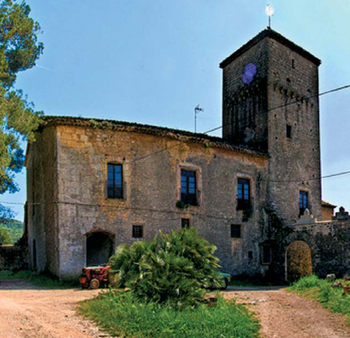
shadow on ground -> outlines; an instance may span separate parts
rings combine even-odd
[[[226,290],[227,291],[269,291],[280,290],[288,287],[284,285],[285,286],[228,286]]]
[[[79,287],[69,287],[71,288],[63,287],[48,287],[36,286],[22,279],[0,279],[0,290],[65,290],[70,289],[75,291],[84,292],[88,292],[91,290],[84,290]]]

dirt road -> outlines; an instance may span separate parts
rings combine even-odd
[[[224,295],[227,298],[235,298],[237,302],[248,304],[251,310],[257,314],[261,322],[262,327],[261,332],[263,337],[272,338],[350,338],[350,328],[346,325],[346,321],[345,317],[338,314],[331,313],[314,300],[302,298],[281,288],[276,287],[268,288],[235,288],[231,287]]]
[[[15,338],[30,337],[49,338],[65,338],[110,337],[90,322],[83,319],[76,314],[75,310],[77,302],[90,298],[96,295],[101,291],[95,290],[63,289],[44,289],[35,287],[23,281],[17,280],[0,280],[0,337]],[[288,292],[280,288],[234,288],[230,287],[228,291],[222,293],[228,298],[234,298],[240,303],[245,303],[257,314],[261,321],[263,336],[269,338],[350,338],[350,329],[346,325],[346,319],[340,315],[332,314],[323,308],[315,301],[302,298]]]
[[[29,337],[48,338],[66,338],[109,337],[90,322],[84,320],[76,314],[75,308],[77,302],[90,298],[98,294],[100,290],[59,289],[48,289],[38,288],[20,280],[0,280],[0,337],[15,338]]]

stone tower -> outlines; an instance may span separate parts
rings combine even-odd
[[[269,171],[267,177],[261,179],[267,180],[267,203],[287,222],[293,222],[302,214],[306,208],[317,218],[321,217],[320,147],[319,132],[318,68],[321,63],[319,59],[273,30],[267,28],[252,39],[223,61],[220,66],[223,70],[223,137],[233,144],[246,146],[269,154]]]

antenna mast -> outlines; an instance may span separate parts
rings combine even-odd
[[[204,111],[204,109],[199,106],[201,105],[197,105],[194,109],[194,131],[196,134],[196,124],[197,114],[202,111]]]

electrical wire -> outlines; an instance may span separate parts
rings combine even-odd
[[[174,145],[170,147],[166,147],[164,148],[141,157],[130,160],[124,163],[129,164],[140,161],[168,150],[173,149],[180,146],[182,144],[187,142],[185,141],[178,141],[179,143]],[[316,97],[322,96],[339,91],[349,88],[350,88],[350,85],[346,85],[339,87],[320,93],[306,97],[306,99],[310,99]],[[281,108],[294,104],[298,104],[301,102],[299,101],[292,101],[294,102],[289,102],[282,105],[271,108],[267,111],[268,112]],[[221,129],[229,124],[225,125],[222,125],[206,131],[203,133],[199,133],[202,134],[207,134],[214,131]],[[256,115],[265,114],[267,113],[265,111],[255,114]]]
[[[350,88],[350,85],[345,85],[340,87],[339,87],[320,93],[306,97],[304,98],[307,99],[307,100],[313,98],[322,96],[339,91]],[[285,107],[291,105],[296,104],[300,104],[300,101],[293,101],[268,109],[267,112],[268,112]],[[208,130],[202,133],[204,134],[207,134],[214,131],[221,129],[229,125],[230,124],[222,125],[209,130]],[[255,116],[257,115],[266,114],[265,110],[261,112],[255,114]]]

